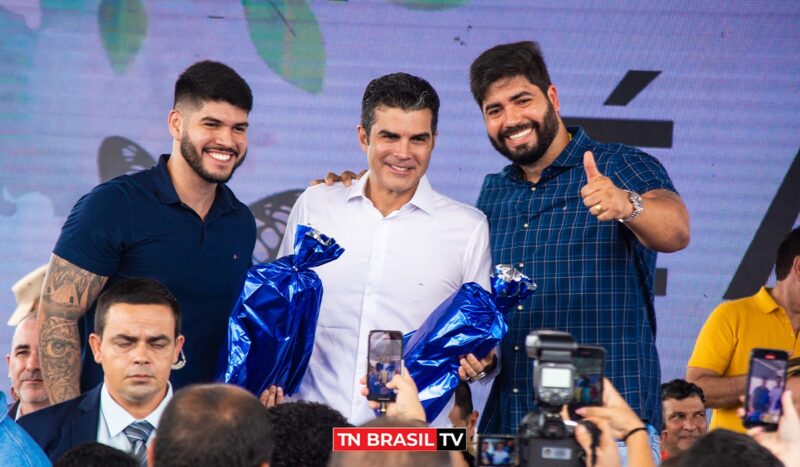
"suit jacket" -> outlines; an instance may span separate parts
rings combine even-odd
[[[84,443],[96,441],[99,422],[101,385],[71,400],[60,403],[24,416],[19,419],[18,423],[36,442],[44,451],[51,461],[55,461],[67,451]]]

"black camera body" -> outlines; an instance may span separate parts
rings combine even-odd
[[[529,334],[526,339],[526,348],[528,356],[535,361],[534,381],[535,395],[535,409],[525,416],[519,427],[517,439],[519,462],[519,466],[556,467],[582,467],[586,465],[585,452],[575,440],[574,434],[575,422],[564,422],[560,414],[562,406],[569,403],[572,399],[575,369],[573,362],[577,349],[577,344],[571,334],[555,331],[536,331]],[[587,421],[583,422],[593,435],[592,449],[595,449],[599,439],[599,433],[596,426]]]

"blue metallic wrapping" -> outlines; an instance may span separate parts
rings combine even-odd
[[[335,241],[310,227],[300,225],[297,229],[293,254],[278,259],[272,262],[251,267],[248,271],[242,291],[230,315],[226,346],[222,350],[216,372],[215,381],[239,385],[257,395],[273,384],[281,386],[287,395],[295,394],[306,370],[313,347],[323,288],[318,275],[311,269],[337,259],[344,251]]]
[[[429,423],[433,421],[447,404],[459,381],[458,371],[460,358],[471,353],[480,359],[484,357],[501,342],[508,330],[504,314],[530,295],[537,287],[531,280],[510,266],[497,265],[491,279],[492,295],[475,282],[465,284],[435,309],[418,329],[404,335],[404,363],[419,389],[419,396]]]

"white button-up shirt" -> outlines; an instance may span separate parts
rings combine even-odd
[[[97,438],[98,443],[104,444],[125,452],[130,452],[131,444],[124,432],[126,427],[137,420],[112,398],[104,382],[100,397],[100,411]],[[173,394],[169,382],[166,395],[156,409],[143,419],[149,422],[154,428],[147,442],[148,446],[155,437],[160,417]]]
[[[445,197],[432,189],[426,177],[422,177],[413,197],[406,205],[384,217],[364,194],[369,174],[349,187],[320,185],[309,188],[301,195],[290,214],[279,256],[292,253],[297,224],[309,224],[324,234],[333,237],[345,250],[340,258],[315,269],[322,281],[323,295],[313,351],[306,374],[295,398],[322,402],[340,411],[351,423],[360,424],[375,417],[361,393],[359,380],[367,371],[367,340],[370,329],[398,330],[404,333],[417,329],[435,308],[464,283],[475,282],[488,289],[491,266],[487,220],[479,210]],[[473,391],[490,388],[486,377],[479,385],[473,385]],[[447,423],[447,407],[435,422]],[[481,411],[485,396],[475,395],[479,402]]]

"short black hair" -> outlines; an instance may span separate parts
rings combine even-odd
[[[177,391],[160,418],[154,449],[155,464],[161,467],[188,467],[201,465],[211,467],[252,467],[271,460],[275,443],[272,427],[266,415],[266,410],[255,396],[236,386],[219,384],[189,386]]]
[[[662,402],[669,399],[682,400],[692,396],[698,396],[705,405],[705,398],[703,390],[695,384],[682,379],[674,379],[661,385],[661,398]]]
[[[780,245],[776,257],[775,269],[776,279],[779,281],[783,280],[788,276],[795,258],[800,255],[800,226],[791,231],[785,238]]]
[[[709,467],[728,467],[734,465],[741,465],[751,467],[780,467],[784,464],[767,449],[747,435],[724,429],[716,429],[698,439],[691,447],[674,458],[670,459],[669,466],[692,467],[698,466]]]
[[[224,101],[249,113],[252,109],[253,101],[252,91],[246,81],[234,70],[223,63],[207,60],[196,63],[187,68],[179,77],[175,84],[174,99],[174,108],[182,102],[196,108],[206,101]]]
[[[69,450],[53,463],[53,467],[105,467],[109,466],[122,467],[139,467],[139,462],[130,454],[97,442],[91,442],[79,445]]]
[[[369,138],[371,128],[375,121],[375,109],[382,106],[410,111],[429,109],[432,114],[431,128],[432,134],[436,135],[440,101],[437,93],[430,83],[422,78],[405,73],[400,72],[382,76],[372,80],[366,87],[362,100],[361,125]]]
[[[551,84],[550,78],[539,43],[531,41],[523,41],[514,43],[498,45],[485,51],[475,59],[470,68],[470,86],[473,97],[481,108],[490,86],[499,80],[512,78],[518,76],[523,76],[532,84],[540,88],[545,95]]]
[[[108,311],[113,304],[122,303],[136,305],[164,305],[171,309],[175,323],[174,334],[176,338],[180,335],[182,317],[179,303],[172,293],[162,284],[152,279],[137,277],[120,280],[101,293],[96,305],[94,321],[94,332],[102,338]]]
[[[271,467],[325,467],[332,451],[332,428],[337,427],[348,427],[352,426],[340,412],[324,404],[314,402],[300,401],[298,402],[279,404],[266,410],[267,416],[273,428],[276,444],[270,464]]]
[[[461,415],[460,419],[468,419],[474,410],[474,408],[471,389],[468,383],[460,380],[454,392],[454,404],[459,410]]]

